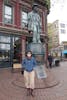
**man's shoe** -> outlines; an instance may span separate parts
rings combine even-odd
[[[31,96],[34,97],[35,96],[32,88],[30,91]]]
[[[30,88],[28,88],[27,91],[27,96],[31,95],[30,94]]]

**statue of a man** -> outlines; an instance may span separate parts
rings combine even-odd
[[[28,13],[28,28],[29,32],[33,32],[33,43],[41,43],[40,39],[41,25],[41,21],[39,13],[38,15],[38,10],[37,6],[39,5],[35,4],[34,4],[32,8],[32,11]]]

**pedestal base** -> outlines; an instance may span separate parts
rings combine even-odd
[[[33,54],[40,54],[38,55],[42,54],[41,55],[45,54],[45,50],[42,43],[31,43],[27,45],[27,50],[31,50]]]
[[[30,43],[29,45],[28,43],[27,50],[31,50],[33,55],[34,56],[35,56],[38,63],[43,63],[45,56],[44,58],[45,54],[45,50],[42,43]]]

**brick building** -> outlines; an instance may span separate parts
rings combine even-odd
[[[2,66],[2,68],[6,67],[10,67],[15,66],[13,65],[17,63],[16,68],[18,64],[18,67],[20,63],[23,56],[24,57],[25,55],[26,45],[30,42],[32,41],[32,34],[29,34],[27,27],[27,15],[30,10],[31,12],[33,0],[0,0],[0,69]],[[41,35],[41,41],[43,42],[47,39],[45,38],[47,35],[47,20],[48,6],[46,6],[46,3],[42,0],[37,0],[35,1],[37,2],[33,1],[39,5],[39,7],[38,8],[41,19],[42,27],[42,31],[40,35]],[[47,51],[45,56],[46,58],[47,53]],[[46,47],[47,49],[47,44]]]

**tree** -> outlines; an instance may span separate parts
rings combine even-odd
[[[48,35],[49,39],[48,44],[48,50],[50,51],[51,50],[53,46],[52,37],[53,36],[52,32],[52,28],[50,23],[48,23]]]

